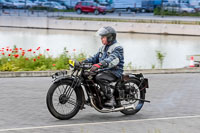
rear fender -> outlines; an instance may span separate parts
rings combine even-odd
[[[135,79],[139,81],[140,82],[139,87],[140,91],[143,91],[143,89],[146,94],[146,88],[150,87],[148,85],[148,79],[143,77],[143,75],[141,74],[126,74],[128,75],[124,75],[123,79],[124,77],[124,80]]]

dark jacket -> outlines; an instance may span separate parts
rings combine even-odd
[[[123,47],[116,41],[114,41],[114,43],[110,45],[105,45],[99,48],[99,50],[94,56],[87,59],[85,61],[89,63],[95,64],[103,62],[105,62],[107,63],[107,67],[106,67],[100,70],[104,71],[107,70],[109,70],[110,71],[119,78],[120,77],[122,76],[124,64],[124,56]]]

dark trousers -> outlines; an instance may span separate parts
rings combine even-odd
[[[96,78],[96,81],[100,86],[105,95],[109,98],[111,97],[111,89],[109,85],[109,83],[114,82],[118,79],[117,78],[112,72],[108,71],[104,71],[102,72],[98,74],[97,74],[95,78]]]

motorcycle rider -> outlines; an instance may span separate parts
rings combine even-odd
[[[107,26],[99,29],[97,32],[98,35],[101,36],[101,41],[103,45],[103,46],[100,47],[99,50],[94,56],[87,59],[82,62],[92,63],[93,65],[90,71],[94,72],[95,71],[99,69],[101,69],[101,73],[97,74],[95,78],[98,83],[103,91],[108,100],[105,104],[107,106],[108,106],[112,107],[116,105],[116,103],[113,95],[114,91],[114,89],[109,86],[109,83],[115,81],[122,76],[124,64],[124,56],[123,47],[117,42],[116,37],[116,30],[109,26]]]

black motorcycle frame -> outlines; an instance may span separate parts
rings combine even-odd
[[[74,69],[71,74],[72,75],[67,75],[67,71],[61,71],[56,73],[51,77],[54,79],[54,83],[61,83],[62,85],[62,82],[68,81],[72,82],[70,89],[67,90],[66,95],[70,96],[71,93],[73,88],[76,89],[80,89],[77,91],[80,91],[82,95],[81,94],[82,103],[78,103],[81,107],[82,110],[84,108],[84,104],[87,104],[93,107],[98,111],[102,113],[106,113],[111,112],[120,111],[124,109],[124,110],[127,108],[120,108],[120,106],[118,105],[114,108],[116,109],[101,110],[104,108],[103,101],[104,101],[100,92],[100,89],[95,81],[95,75],[101,71],[95,72],[97,73],[92,73],[89,71],[88,71],[91,67],[92,65],[88,63],[84,63],[82,64],[75,64]],[[127,81],[131,79],[134,79],[140,82],[139,87],[140,91],[144,91],[145,94],[146,92],[146,88],[149,88],[148,82],[148,78],[144,78],[143,74],[135,74],[129,73],[131,74],[127,74],[123,75],[123,77],[117,81],[116,80],[115,89],[118,90],[116,89],[123,81]],[[115,91],[115,95],[114,93],[116,99],[119,98],[119,92],[117,91]],[[144,99],[134,99],[137,100],[145,102],[151,102]],[[85,95],[85,94],[87,95],[87,100]],[[84,89],[83,87],[84,85]]]

